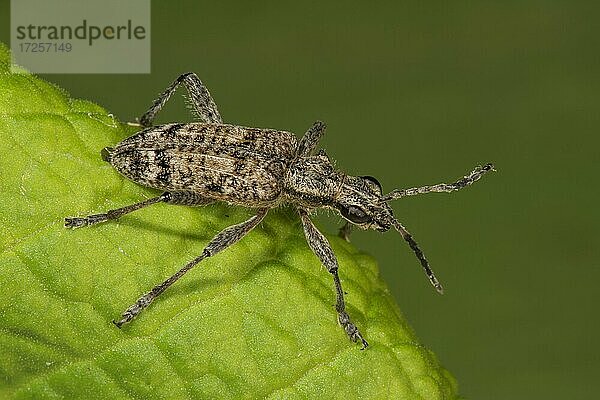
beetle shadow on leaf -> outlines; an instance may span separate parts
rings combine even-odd
[[[188,277],[177,282],[177,285],[172,286],[173,293],[184,295],[195,293],[199,291],[220,287],[231,287],[249,278],[261,268],[269,267],[270,263],[271,257],[263,257],[250,263],[234,264],[230,264],[224,265],[221,261],[217,260],[218,254],[212,259],[219,267],[222,274],[217,279],[208,277],[203,277],[202,273]],[[201,268],[202,262],[194,268]],[[214,266],[209,267],[214,269]]]
[[[206,241],[209,237],[200,233],[193,233],[188,230],[184,230],[170,227],[165,225],[132,218],[124,218],[119,220],[119,224],[125,226],[137,229],[142,229],[148,231],[156,232],[157,234],[180,238],[181,239],[199,241]]]
[[[203,278],[201,275],[196,277],[189,277],[185,281],[179,282],[173,286],[161,296],[165,298],[169,296],[185,296],[196,293],[207,292],[212,292],[216,288],[226,283],[226,279]]]

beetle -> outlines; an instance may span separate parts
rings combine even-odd
[[[336,210],[347,222],[340,230],[340,235],[347,239],[352,226],[384,232],[393,229],[400,233],[418,258],[429,280],[438,292],[443,293],[443,289],[420,248],[409,232],[394,216],[388,202],[402,197],[433,192],[452,192],[470,185],[495,168],[491,163],[476,167],[472,172],[453,183],[398,190],[383,195],[381,184],[372,176],[351,176],[335,168],[324,150],[317,151],[318,144],[325,131],[325,124],[319,121],[315,122],[300,140],[292,133],[282,130],[247,127],[223,123],[216,105],[209,92],[195,73],[187,73],[178,77],[155,101],[139,120],[142,130],[112,147],[102,149],[101,156],[121,174],[135,183],[165,191],[159,196],[100,214],[65,219],[65,227],[76,228],[116,219],[131,212],[160,202],[190,206],[206,205],[218,201],[254,209],[256,214],[247,220],[224,229],[211,240],[199,256],[190,261],[172,276],[154,287],[123,312],[120,320],[112,322],[118,327],[132,320],[170,286],[201,261],[224,250],[241,239],[264,219],[270,209],[285,204],[294,206],[300,218],[308,245],[333,277],[336,296],[336,308],[339,323],[351,340],[362,344],[362,350],[369,344],[347,313],[335,255],[328,241],[310,219],[311,211],[323,208]],[[154,118],[180,84],[187,89],[193,110],[199,118],[199,122],[153,125]]]

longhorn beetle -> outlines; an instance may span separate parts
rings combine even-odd
[[[159,196],[100,214],[65,219],[65,227],[76,228],[116,219],[131,212],[160,202],[190,206],[206,205],[218,201],[255,209],[255,215],[244,222],[229,227],[217,234],[197,257],[190,261],[172,276],[154,287],[123,312],[121,319],[113,322],[118,327],[132,320],[170,286],[201,261],[222,251],[240,240],[263,220],[269,210],[283,204],[292,204],[299,215],[309,247],[332,275],[336,293],[336,308],[339,323],[352,341],[361,341],[363,350],[368,344],[346,311],[343,291],[338,273],[338,262],[327,239],[315,226],[309,216],[314,209],[325,208],[337,210],[346,221],[339,234],[347,240],[352,226],[384,232],[392,228],[399,232],[418,258],[431,283],[439,293],[443,292],[442,287],[432,271],[426,258],[413,237],[394,216],[388,202],[402,197],[433,192],[452,192],[470,185],[495,167],[491,164],[477,167],[467,175],[451,184],[441,184],[393,191],[384,195],[379,181],[369,176],[350,176],[335,168],[323,149],[315,152],[326,125],[317,120],[299,141],[294,134],[286,131],[232,125],[223,123],[216,105],[207,89],[195,73],[187,73],[178,77],[155,101],[139,120],[139,125],[144,129],[119,143],[114,148],[105,147],[100,155],[125,177],[139,184],[165,191]],[[190,123],[175,123],[153,126],[153,119],[181,83],[187,89],[193,110],[201,121]]]

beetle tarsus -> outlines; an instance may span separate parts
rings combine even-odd
[[[68,228],[77,228],[81,227],[86,226],[88,225],[88,221],[87,218],[70,217],[64,219],[64,226]]]

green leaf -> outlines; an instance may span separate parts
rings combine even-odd
[[[289,209],[273,210],[262,224],[239,243],[196,267],[131,323],[119,330],[110,322],[150,287],[167,277],[196,255],[220,229],[248,218],[250,211],[221,204],[198,208],[156,205],[109,223],[73,230],[63,228],[63,217],[106,211],[157,194],[126,180],[100,159],[99,150],[119,141],[134,132],[94,103],[69,98],[61,89],[25,72],[11,74],[8,49],[0,44],[0,248],[0,398],[35,399],[152,399],[156,398],[383,399],[456,399],[456,382],[439,364],[434,355],[420,344],[402,316],[380,275],[373,259],[333,235],[328,237],[339,259],[349,312],[371,345],[365,352],[349,340],[336,322],[332,279],[307,246],[297,216]],[[152,99],[139,99],[141,108]]]

